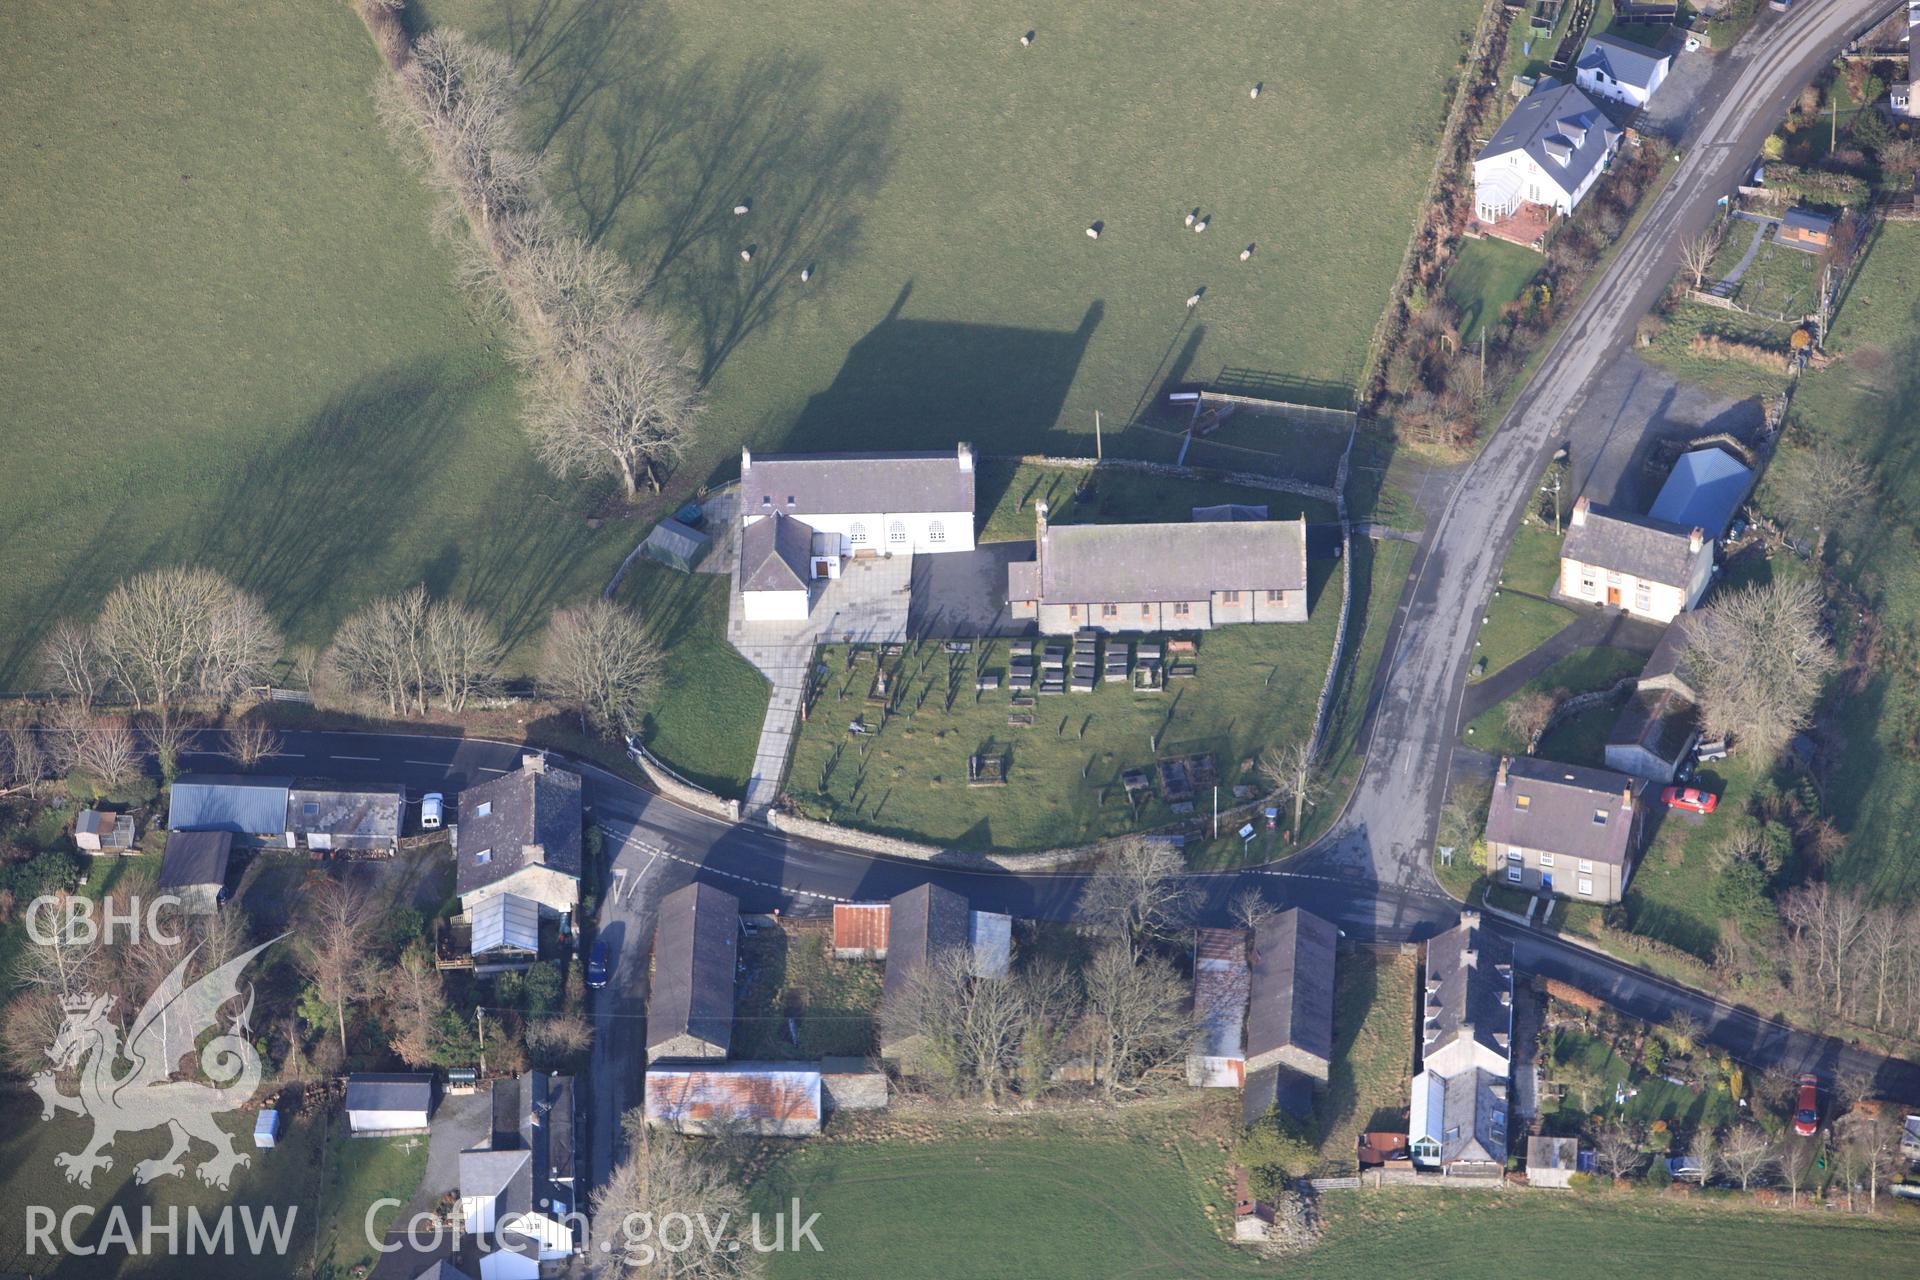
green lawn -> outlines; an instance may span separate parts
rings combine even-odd
[[[1488,603],[1475,644],[1474,665],[1470,670],[1469,680],[1477,680],[1496,673],[1529,653],[1573,621],[1573,614],[1562,606],[1513,591],[1503,591]]]
[[[1912,428],[1920,419],[1920,225],[1883,223],[1856,277],[1846,286],[1829,347],[1841,357],[1832,368],[1803,376],[1793,404],[1791,441],[1823,440],[1856,450],[1873,462],[1879,495],[1835,537],[1829,552],[1836,569],[1879,610],[1884,653],[1910,651],[1911,638],[1920,634],[1920,553],[1910,534],[1920,507],[1920,444]],[[1920,892],[1920,864],[1908,854],[1911,833],[1920,819],[1920,682],[1911,663],[1892,657],[1875,665],[1861,693],[1830,707],[1839,749],[1825,785],[1825,805],[1850,838],[1832,874],[1842,882],[1865,885],[1877,894],[1907,899]]]
[[[838,960],[832,956],[831,931],[823,927],[789,926],[782,928],[763,928],[740,944],[740,962],[747,976],[733,1015],[732,1056],[747,1060],[800,1060],[817,1062],[823,1056],[868,1056],[875,1051],[875,1021],[884,966],[878,963]]]
[[[31,685],[31,655],[46,625],[63,614],[85,614],[118,579],[147,566],[208,563],[262,594],[295,641],[323,643],[341,618],[371,595],[419,583],[484,608],[524,654],[552,606],[600,587],[638,531],[624,520],[588,528],[598,489],[550,481],[533,459],[518,422],[514,384],[494,336],[452,288],[453,247],[429,232],[429,196],[375,123],[370,94],[379,59],[350,6],[271,0],[232,13],[195,5],[9,5],[0,19],[11,71],[0,84],[0,297],[0,375],[9,403],[0,438],[11,482],[0,487],[0,688]]]
[[[817,657],[827,673],[794,749],[787,794],[802,814],[970,850],[1048,848],[1171,822],[1177,818],[1157,792],[1130,812],[1120,774],[1166,757],[1213,753],[1226,803],[1234,783],[1255,781],[1244,769],[1266,745],[1296,740],[1308,734],[1338,621],[1340,584],[1331,561],[1310,561],[1310,622],[1298,625],[1229,626],[1199,636],[1196,679],[1172,680],[1158,693],[1135,693],[1128,684],[1099,684],[1094,691],[1037,698],[1030,727],[1009,726],[1009,689],[975,693],[974,669],[1007,670],[1007,641],[983,642],[975,653],[948,656],[937,643],[910,645],[894,671],[894,712],[886,717],[866,700],[875,672],[872,651],[849,671],[843,646],[822,646]],[[970,787],[967,761],[975,752],[1007,756],[1007,784]],[[1195,797],[1195,819],[1211,807],[1211,793]],[[856,719],[876,731],[862,736],[848,732]]]
[[[42,1122],[37,1099],[19,1088],[0,1093],[0,1152],[10,1176],[0,1183],[0,1198],[16,1210],[0,1216],[0,1254],[40,1274],[172,1278],[184,1274],[181,1257],[166,1254],[163,1240],[152,1256],[130,1259],[115,1248],[102,1258],[72,1259],[55,1270],[27,1260],[24,1205],[44,1205],[61,1214],[74,1205],[96,1206],[96,1215],[76,1219],[76,1238],[90,1245],[99,1240],[110,1204],[125,1208],[137,1234],[143,1205],[163,1223],[170,1208],[180,1214],[183,1242],[188,1205],[208,1216],[227,1204],[274,1211],[293,1220],[286,1255],[195,1255],[190,1273],[198,1280],[247,1280],[265,1274],[307,1277],[346,1276],[378,1257],[367,1241],[365,1224],[374,1200],[389,1196],[404,1202],[416,1190],[426,1166],[425,1137],[382,1140],[348,1138],[343,1113],[323,1111],[283,1117],[277,1146],[264,1152],[251,1147],[252,1112],[233,1113],[221,1119],[251,1163],[235,1172],[229,1191],[207,1187],[194,1174],[194,1161],[210,1151],[197,1145],[187,1161],[186,1176],[164,1178],[140,1188],[132,1182],[135,1162],[163,1154],[167,1145],[164,1129],[124,1134],[111,1148],[114,1166],[96,1174],[91,1189],[67,1182],[52,1161],[58,1152],[78,1150],[88,1139],[92,1122],[67,1116]],[[383,1234],[394,1211],[373,1215],[376,1238]],[[244,1240],[241,1222],[234,1230]]]
[[[623,580],[618,598],[628,603],[652,623],[666,651],[660,690],[642,729],[643,742],[672,769],[705,788],[727,796],[743,796],[769,697],[769,683],[726,640],[728,576],[703,573],[685,574],[644,559],[636,559]]]
[[[1820,271],[1820,257],[1778,243],[1773,235],[1754,223],[1736,219],[1730,223],[1713,266],[1713,279],[1723,279],[1744,257],[1756,231],[1762,233],[1762,240],[1751,262],[1727,296],[1744,307],[1797,319],[1812,313],[1816,306]]]
[[[1428,179],[1450,85],[1480,6],[1471,0],[1333,0],[1309,9],[1252,3],[1052,9],[1043,14],[1000,0],[940,12],[806,0],[775,6],[677,0],[645,9],[572,0],[531,8],[498,0],[426,0],[420,21],[467,29],[516,52],[527,75],[536,134],[553,165],[552,191],[577,222],[648,276],[712,379],[714,409],[682,476],[690,483],[731,470],[741,440],[769,449],[943,447],[966,438],[984,451],[1091,453],[1094,411],[1103,413],[1109,454],[1147,451],[1122,428],[1170,377],[1214,380],[1226,369],[1297,398],[1344,402],[1359,377]],[[1203,236],[1182,225],[1195,206],[1211,218]]]
[[[923,1274],[934,1258],[940,1275],[960,1280],[1024,1275],[1138,1280],[1247,1273],[1318,1280],[1370,1280],[1404,1271],[1409,1257],[1434,1276],[1537,1275],[1599,1280],[1634,1274],[1732,1280],[1829,1273],[1887,1274],[1888,1259],[1909,1255],[1918,1234],[1908,1213],[1873,1219],[1762,1210],[1723,1196],[1665,1200],[1642,1194],[1570,1194],[1426,1191],[1331,1192],[1320,1199],[1327,1233],[1310,1254],[1262,1264],[1222,1243],[1212,1228],[1232,1208],[1205,1178],[1218,1175],[1221,1154],[1176,1134],[1162,1139],[1026,1138],[817,1143],[786,1154],[754,1188],[755,1205],[767,1213],[799,1196],[805,1214],[820,1214],[815,1230],[823,1250],[772,1255],[770,1274],[779,1280],[826,1276],[849,1280]]]
[[[1650,346],[1637,349],[1642,357],[1669,370],[1678,377],[1723,395],[1738,399],[1775,397],[1783,391],[1787,380],[1784,369],[1774,370],[1741,361],[1714,358],[1691,350],[1691,339],[1698,333],[1759,344],[1785,352],[1793,326],[1778,324],[1692,302],[1683,302],[1675,306]]]
[[[1416,966],[1413,957],[1369,949],[1342,950],[1337,962],[1334,1013],[1335,1048],[1326,1092],[1314,1100],[1322,1156],[1330,1167],[1345,1172],[1356,1168],[1356,1139],[1361,1132],[1404,1130],[1413,1055],[1412,1034]]]
[[[1330,522],[1337,519],[1333,504],[1288,493],[1211,481],[1175,479],[1119,468],[1057,467],[994,460],[981,465],[975,492],[981,542],[1031,540],[1035,535],[1035,504],[1046,501],[1052,525],[1128,522],[1189,522],[1194,507],[1232,504],[1267,506],[1270,519],[1288,519],[1303,516],[1311,522]]]
[[[1578,1130],[1584,1118],[1599,1112],[1644,1126],[1664,1120],[1675,1133],[1690,1133],[1703,1127],[1719,1130],[1736,1119],[1736,1103],[1723,1086],[1697,1089],[1668,1080],[1622,1058],[1611,1043],[1593,1034],[1563,1027],[1552,1032],[1550,1049],[1542,1061],[1543,1083],[1562,1083],[1569,1088],[1558,1109],[1568,1130]],[[1624,1083],[1636,1093],[1621,1106],[1614,1106],[1615,1086]]]
[[[1500,240],[1482,238],[1464,240],[1447,271],[1444,290],[1460,315],[1461,342],[1477,342],[1482,326],[1496,321],[1503,306],[1516,300],[1545,264],[1541,253]]]
[[[1604,750],[1607,737],[1620,712],[1619,706],[1609,704],[1576,713],[1562,720],[1543,736],[1536,754],[1544,759],[1596,768],[1605,768]]]
[[[1526,683],[1519,692],[1472,719],[1462,741],[1482,751],[1522,753],[1526,745],[1506,724],[1507,711],[1519,697],[1538,692],[1559,695],[1574,695],[1610,687],[1621,678],[1639,671],[1646,664],[1643,655],[1606,646],[1587,646],[1575,651]],[[1569,763],[1580,763],[1544,749],[1559,734],[1557,730],[1543,739],[1541,756]],[[1608,706],[1603,736],[1619,708]]]

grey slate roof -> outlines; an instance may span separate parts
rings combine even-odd
[[[288,794],[293,780],[287,777],[204,774],[188,774],[175,780],[169,796],[168,830],[227,831],[239,835],[284,834],[286,829]]]
[[[523,764],[520,769],[464,790],[459,799],[459,843],[456,891],[464,896],[536,863],[529,846],[539,847],[538,863],[577,878],[582,866],[582,792],[580,775],[561,769]],[[481,850],[489,855],[483,864],[476,859]]]
[[[167,889],[207,885],[219,886],[224,883],[230,860],[233,836],[230,831],[174,831],[168,835],[156,883],[158,889]]]
[[[1697,721],[1692,704],[1678,692],[1666,689],[1645,689],[1635,691],[1623,708],[1608,735],[1607,746],[1641,746],[1663,761],[1677,761],[1695,732]]]
[[[1038,547],[1038,595],[1009,597],[1064,603],[1113,603],[1195,601],[1221,590],[1305,590],[1307,579],[1305,519],[1274,521],[1049,526]],[[1031,580],[1009,569],[1010,591]]]
[[[1661,65],[1669,61],[1666,56],[1650,49],[1603,34],[1588,37],[1576,65],[1578,70],[1602,70],[1613,80],[1644,90],[1649,90]]]
[[[1254,936],[1246,1052],[1250,1060],[1278,1048],[1293,1046],[1323,1061],[1330,1060],[1333,1047],[1332,1015],[1337,931],[1333,924],[1297,907],[1282,912],[1261,923]]]
[[[741,534],[741,591],[806,591],[809,578],[809,559],[814,533],[812,528],[800,520],[777,513],[770,518],[758,520],[746,527]]]
[[[1264,1118],[1269,1111],[1277,1107],[1281,1113],[1302,1121],[1311,1119],[1314,1082],[1312,1078],[1284,1066],[1271,1066],[1248,1073],[1242,1089],[1242,1123],[1248,1127]]]
[[[481,1149],[460,1152],[458,1163],[458,1186],[462,1196],[491,1199],[495,1202],[496,1222],[530,1211],[533,1205],[532,1184],[532,1152],[525,1149],[493,1150]]]
[[[1782,215],[1780,221],[1783,228],[1821,234],[1831,234],[1836,224],[1836,218],[1801,207],[1795,207]]]
[[[406,796],[405,787],[396,785],[353,788],[333,787],[317,783],[301,783],[289,789],[285,817],[285,831],[304,834],[316,832],[389,844],[398,839]]]
[[[1562,546],[1562,557],[1663,585],[1683,586],[1690,581],[1697,556],[1712,555],[1711,543],[1704,539],[1698,552],[1690,548],[1690,529],[1648,517],[1631,516],[1592,505],[1578,523],[1569,528]]]
[[[873,513],[973,513],[975,505],[975,477],[970,446],[961,445],[955,451],[752,456],[743,459],[739,509],[743,516],[781,512],[795,516]]]
[[[1649,658],[1638,679],[1640,688],[1670,688],[1697,702],[1697,695],[1690,682],[1690,675],[1685,662],[1685,654],[1690,644],[1689,627],[1685,622],[1677,622],[1667,628]]]
[[[897,996],[941,953],[967,946],[969,930],[968,900],[954,891],[932,884],[924,884],[891,899],[888,947],[882,995],[883,1004]]]
[[[375,1111],[429,1111],[432,1102],[433,1076],[420,1073],[377,1073],[361,1072],[349,1076],[344,1103],[348,1110]]]
[[[1527,756],[1503,760],[1490,800],[1485,836],[1489,844],[1541,849],[1572,858],[1624,865],[1630,856],[1634,811],[1622,793],[1639,790],[1641,780],[1613,771],[1556,763]],[[1595,820],[1604,813],[1605,822]]]
[[[1687,530],[1698,527],[1715,540],[1723,535],[1753,481],[1753,471],[1721,447],[1709,447],[1690,451],[1680,457],[1649,511],[1649,516]]]
[[[1598,105],[1575,85],[1543,80],[1508,116],[1475,159],[1490,160],[1514,151],[1523,151],[1569,193],[1578,188],[1588,174],[1602,165],[1608,153],[1610,144],[1620,136]]]
[[[647,1016],[647,1044],[649,1049],[675,1037],[689,1035],[724,1049],[729,1045],[733,1017],[740,901],[733,895],[706,883],[694,882],[660,900],[654,942],[652,987]]]
[[[1426,986],[1423,992],[1423,1054],[1429,1055],[1453,1042],[1469,1026],[1477,1043],[1503,1057],[1510,1057],[1510,1044],[1502,1044],[1498,1037],[1508,1032],[1511,1024],[1512,953],[1510,944],[1484,930],[1477,913],[1465,912],[1458,926],[1428,940],[1426,947]]]

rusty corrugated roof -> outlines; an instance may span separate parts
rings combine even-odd
[[[856,903],[852,904],[835,904],[833,911],[833,946],[836,950],[861,949],[884,951],[888,946],[891,908],[889,903]]]
[[[818,1123],[821,1117],[820,1072],[738,1064],[722,1068],[648,1068],[645,1103],[649,1116],[660,1120],[706,1122],[718,1117],[744,1122],[760,1121]]]

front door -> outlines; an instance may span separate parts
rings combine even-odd
[[[1622,597],[1620,588],[1616,586],[1608,586],[1606,594],[1606,602],[1609,607],[1620,607]]]
[[[1553,892],[1553,877],[1551,872],[1541,872],[1541,880],[1540,887],[1542,892],[1549,894]]]

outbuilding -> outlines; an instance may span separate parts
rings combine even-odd
[[[710,551],[711,541],[708,535],[673,518],[663,518],[650,532],[642,544],[641,552],[646,558],[683,572],[692,572]]]
[[[215,911],[224,895],[234,836],[228,831],[175,831],[168,834],[155,886],[162,894],[170,894],[180,899],[183,909],[190,914],[209,914]]]
[[[1781,217],[1776,234],[1776,243],[1813,253],[1823,252],[1832,246],[1837,222],[1835,218],[1796,206]]]
[[[354,1136],[380,1136],[425,1132],[429,1127],[434,1095],[433,1075],[418,1073],[379,1073],[361,1072],[349,1076],[345,1099],[350,1131]]]

